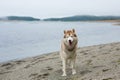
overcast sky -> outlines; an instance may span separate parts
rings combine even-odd
[[[41,18],[56,17],[60,17],[76,15],[113,15],[117,16],[119,15],[120,17],[120,0],[0,0],[0,15],[1,17],[6,16],[14,15],[19,16],[31,16]]]

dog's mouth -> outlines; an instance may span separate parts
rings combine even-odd
[[[72,41],[70,40],[69,39],[69,44],[72,45]]]

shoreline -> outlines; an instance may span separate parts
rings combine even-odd
[[[39,57],[39,56],[44,56],[45,55],[53,54],[53,53],[59,53],[59,51],[52,51],[52,52],[48,52],[48,53],[42,53],[43,54],[35,55],[35,56],[29,56],[30,57],[16,58],[16,59],[7,60],[7,61],[0,62],[0,64],[9,63],[9,62],[14,62],[14,61],[24,60],[25,59],[25,60],[30,58]],[[109,43],[94,44],[95,45],[81,46],[81,47],[78,47],[79,50],[80,48],[87,48],[87,47],[92,47],[93,46],[105,45],[105,44],[117,43],[117,42],[109,42]],[[119,43],[119,42],[118,42]]]
[[[89,20],[87,21],[31,21],[34,22],[102,22],[113,23],[113,25],[119,26],[120,24],[120,20]],[[32,22],[30,21],[0,21],[1,22]]]
[[[72,75],[71,73],[71,69],[69,67],[67,70],[68,77],[63,77],[61,76],[62,72],[62,68],[60,56],[58,51],[56,52],[49,53],[27,58],[22,59],[18,60],[14,60],[1,63],[0,64],[0,80],[91,80],[89,79],[94,80],[119,80],[120,78],[120,53],[119,55],[120,49],[120,42],[116,42],[112,43],[104,44],[89,46],[85,47],[81,47],[77,49],[77,55],[78,53],[76,65],[77,74],[76,75]]]

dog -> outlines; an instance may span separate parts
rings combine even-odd
[[[67,76],[66,72],[66,68],[68,61],[70,65],[71,63],[72,73],[73,75],[76,74],[75,66],[76,58],[77,55],[76,52],[78,45],[77,47],[78,41],[78,39],[76,34],[75,29],[71,29],[73,30],[64,30],[64,36],[61,42],[61,48],[60,55],[62,62],[62,69],[63,73],[62,76]]]

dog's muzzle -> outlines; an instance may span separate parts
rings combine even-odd
[[[68,37],[68,41],[70,45],[72,45],[73,39],[72,37]]]

